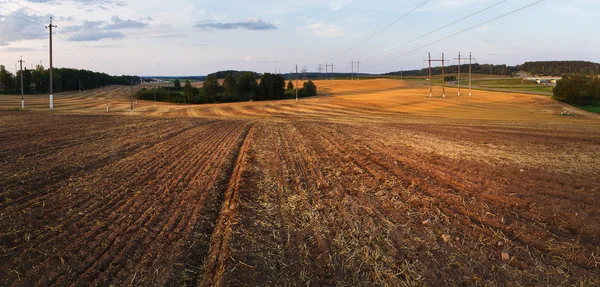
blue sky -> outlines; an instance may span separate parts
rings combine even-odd
[[[479,63],[516,64],[532,60],[587,60],[600,62],[599,40],[596,36],[600,30],[600,0],[549,0],[486,24],[481,23],[537,1],[533,0],[405,0],[373,1],[337,0],[282,1],[270,0],[247,1],[126,0],[0,0],[0,63],[12,71],[21,54],[28,67],[39,62],[48,65],[48,33],[44,26],[50,15],[56,17],[54,40],[54,66],[88,69],[114,74],[161,75],[202,75],[223,69],[251,70],[262,72],[291,72],[297,64],[315,72],[319,64],[335,62],[335,71],[350,72],[350,60],[361,60],[361,72],[375,73],[422,68],[428,52],[437,58],[443,53],[453,62],[459,51],[465,56],[471,51]],[[497,3],[494,7],[415,41],[402,45],[439,28]],[[352,50],[344,52],[421,5],[418,9]],[[433,44],[429,44],[478,25],[478,27]],[[398,49],[383,53],[400,45]]]

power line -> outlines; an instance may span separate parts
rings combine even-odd
[[[6,16],[11,17],[25,21],[35,24],[41,24],[41,22],[35,22],[28,19],[24,18],[11,14],[7,14],[0,12],[0,15],[2,15]],[[0,8],[4,8],[2,7],[0,7]]]
[[[76,43],[85,51],[92,56],[97,58],[100,62],[101,63],[114,70],[119,70],[123,73],[123,70],[113,65],[86,45],[81,41],[73,34],[68,31],[64,30],[60,30],[66,33],[71,36],[71,41],[72,41]],[[68,41],[70,40],[66,39],[64,40]]]
[[[331,61],[352,50],[380,33],[396,23],[409,15],[429,2],[430,2],[430,0],[426,0],[420,5],[416,7],[412,10],[402,16],[394,21],[375,33],[365,39],[359,43],[348,49],[336,56],[329,60]]]
[[[434,41],[415,49],[398,56],[392,58],[370,66],[365,69],[369,69],[384,63],[389,62],[398,58],[409,54],[424,48],[440,42],[455,36],[471,30],[479,27],[499,19],[515,13],[535,5],[545,1],[546,0],[540,0],[535,2],[501,15],[496,17],[492,19],[468,28],[438,40]]]
[[[60,30],[70,35],[71,41],[66,38],[62,36],[60,32],[57,32],[57,34],[77,50],[85,56],[106,66],[110,69],[114,70],[118,70],[124,73],[122,69],[113,65],[86,45],[73,34],[65,30]],[[1,8],[17,13],[26,17],[34,20],[39,23],[36,23],[27,19],[16,17],[13,15],[8,15],[16,18],[36,24],[41,23],[45,23],[31,16],[0,6]],[[9,0],[11,2],[38,13],[43,14],[43,13],[39,11],[26,6],[16,2]],[[85,54],[79,49],[71,44],[70,41],[74,42],[78,44],[84,51],[93,57],[91,57]],[[59,25],[63,26],[60,22],[55,19],[54,20]]]
[[[539,54],[532,53],[534,54],[481,54],[479,55],[488,56],[600,56],[600,54],[565,54],[561,53],[551,54],[537,53]]]
[[[45,13],[43,13],[39,11],[29,7],[21,4],[17,2],[10,0],[8,1],[18,5],[33,11],[43,15]]]
[[[27,15],[17,11],[4,7],[0,6],[0,8],[10,11],[14,13],[16,13],[23,16],[33,19],[37,22],[41,24],[45,24],[44,22],[38,19],[36,19],[32,17],[29,15]]]
[[[399,48],[416,41],[421,39],[434,33],[467,19],[481,13],[497,6],[503,3],[509,1],[507,0],[502,0],[502,1],[487,7],[483,9],[473,13],[455,21],[429,32],[416,38],[402,44],[394,47],[374,56],[364,61],[365,62],[367,62],[372,59],[388,53]]]

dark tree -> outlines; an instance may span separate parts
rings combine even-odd
[[[189,80],[186,80],[184,88],[184,90],[186,97],[186,101],[187,103],[191,103],[192,93],[192,89],[193,89]]]
[[[310,80],[309,81],[304,83],[303,88],[304,91],[306,92],[307,96],[315,96],[317,93],[317,88],[315,84]]]
[[[294,89],[294,86],[291,80],[288,82],[287,89],[287,91],[290,91]]]
[[[250,100],[256,100],[256,93],[258,89],[258,85],[254,73],[247,72],[239,75],[237,82],[238,92],[241,100],[245,101]]]
[[[1,88],[5,91],[11,91],[14,89],[15,79],[13,75],[8,71],[4,68],[6,67],[2,65],[0,65],[0,82]]]
[[[181,90],[182,86],[181,87],[181,82],[177,79],[175,79],[174,84],[174,88],[177,90]]]
[[[232,94],[235,93],[236,89],[236,82],[231,73],[227,73],[227,75],[226,75],[223,83],[223,87],[227,96],[227,97],[230,101],[232,98]]]
[[[257,96],[257,100],[272,100],[283,99],[285,91],[284,89],[285,85],[285,80],[282,75],[266,73],[261,77]]]
[[[214,101],[219,91],[219,84],[216,75],[209,75],[205,80],[203,83],[203,88],[204,96],[207,102],[209,103]]]

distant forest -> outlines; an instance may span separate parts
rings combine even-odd
[[[477,64],[472,64],[472,73],[477,74],[490,74],[494,75],[509,76],[511,73],[519,71],[513,67],[505,65]],[[428,68],[418,70],[414,70],[402,71],[402,76],[428,76],[429,72]],[[444,67],[445,74],[449,74],[458,73],[458,65],[451,65],[451,66]],[[431,71],[432,75],[442,75],[442,67],[440,66],[438,67],[432,67]],[[468,73],[469,69],[469,64],[463,65],[461,63],[461,73]],[[390,75],[399,76],[401,72],[399,70],[395,72],[387,73],[384,75]]]
[[[174,79],[180,80],[186,81],[184,80],[197,81],[205,81],[208,76],[215,75],[219,79],[224,79],[228,73],[232,75],[232,76],[236,77],[244,73],[252,73],[257,80],[261,77],[261,74],[251,71],[223,70],[225,71],[220,71],[210,74],[206,76],[170,76],[172,77],[164,76],[158,76],[144,77],[143,80],[145,82],[152,82],[156,79],[161,80],[176,80]]]
[[[144,88],[136,93],[136,98],[146,100],[154,100],[166,102],[198,104],[215,103],[270,100],[288,99],[295,98],[296,94],[292,83],[288,82],[287,87],[283,75],[266,73],[259,76],[260,82],[256,82],[258,74],[254,72],[225,71],[209,74],[203,82],[201,88],[193,87],[188,79],[183,85],[179,79],[175,79],[173,87],[163,87],[156,89],[148,89]],[[317,95],[317,86],[311,81],[306,81],[298,92],[298,97],[305,97]],[[224,75],[223,83],[221,84],[218,77]]]
[[[520,71],[524,71],[533,75],[544,76],[562,76],[563,74],[578,73],[589,75],[592,74],[600,74],[600,64],[591,62],[581,61],[541,61],[537,62],[526,62],[521,65],[514,66],[483,64],[472,64],[472,72],[476,74],[486,74],[507,76],[512,75]],[[402,74],[405,76],[428,76],[428,68],[424,69],[403,71]],[[458,72],[458,65],[445,67],[445,74],[452,74]],[[443,72],[441,67],[434,67],[432,70],[432,75],[439,75]],[[469,64],[461,65],[461,72],[468,72],[469,68]],[[388,73],[384,75],[400,75],[400,71]]]
[[[594,74],[600,74],[600,64],[591,62],[581,61],[547,61],[545,62],[527,62],[523,64],[515,67],[519,70],[526,71],[532,74],[538,75],[551,76],[561,76],[564,74],[568,74],[577,73],[589,75]]]
[[[579,73],[580,74],[567,74],[563,75],[563,79],[557,82],[557,84],[553,91],[554,93],[554,97],[559,100],[573,105],[592,106],[596,106],[600,105],[600,78],[594,75],[587,75]]]
[[[140,83],[140,78],[136,76],[111,76],[107,74],[89,71],[66,68],[53,68],[53,92],[60,92],[77,90],[81,89],[92,89],[110,85],[127,85]],[[34,93],[49,93],[49,71],[42,66],[38,65],[34,70],[23,69],[23,80],[24,92],[29,94]],[[21,87],[21,72],[14,75],[0,64],[0,86],[3,93],[20,93]]]

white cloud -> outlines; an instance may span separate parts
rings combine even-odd
[[[316,22],[318,23],[310,24],[310,25],[298,28],[298,30],[302,32],[305,30],[312,31],[314,35],[322,37],[330,37],[328,38],[336,37],[340,37],[345,35],[345,33],[339,28],[335,25],[331,24],[325,24],[321,22]]]
[[[346,6],[352,3],[352,0],[334,0],[330,2],[329,6],[332,11],[336,12],[340,10]]]

